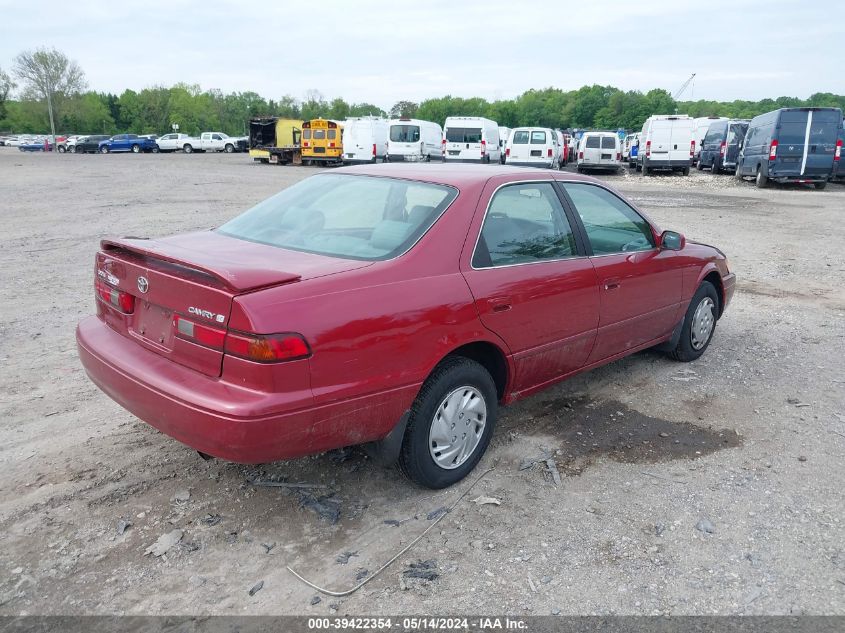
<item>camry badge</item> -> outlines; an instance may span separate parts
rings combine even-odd
[[[149,283],[146,277],[140,275],[137,279],[137,284],[138,290],[142,293],[146,293],[149,287]]]

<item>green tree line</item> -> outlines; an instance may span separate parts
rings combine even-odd
[[[489,101],[481,98],[437,97],[420,102],[400,101],[387,112],[370,103],[349,103],[340,97],[329,100],[317,91],[309,91],[302,100],[286,95],[277,100],[265,98],[254,92],[223,93],[219,90],[202,90],[199,85],[179,84],[171,87],[151,87],[140,91],[126,90],[120,95],[91,91],[56,96],[57,132],[82,134],[132,132],[141,134],[170,132],[172,123],[179,124],[180,131],[192,134],[213,130],[238,135],[246,133],[249,117],[270,115],[307,119],[319,117],[342,120],[356,115],[410,116],[442,123],[449,116],[486,116],[507,127],[534,125],[547,127],[639,130],[648,115],[680,113],[692,116],[726,116],[734,118],[748,118],[780,107],[831,106],[845,109],[845,96],[819,92],[806,99],[786,97],[756,101],[675,101],[667,91],[658,88],[646,92],[621,90],[611,86],[592,85],[569,91],[554,88],[532,89],[512,99]],[[0,112],[0,131],[23,133],[44,133],[49,127],[46,102],[32,95],[6,101]]]

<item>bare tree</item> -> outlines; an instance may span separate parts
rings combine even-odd
[[[15,83],[12,81],[11,77],[0,68],[0,119],[4,119],[6,116],[6,108],[5,103],[8,98],[10,92],[15,87]]]
[[[38,96],[46,99],[50,121],[52,141],[55,142],[55,123],[54,108],[57,97],[61,98],[84,90],[87,84],[82,70],[75,61],[69,59],[62,53],[55,49],[40,48],[33,51],[24,51],[15,58],[13,71],[25,84],[26,89]]]

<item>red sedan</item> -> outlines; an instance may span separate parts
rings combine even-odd
[[[203,453],[242,463],[269,462],[361,443],[382,462],[397,461],[412,481],[435,489],[455,483],[471,472],[489,445],[499,407],[568,377],[650,347],[660,347],[676,360],[693,361],[705,351],[736,285],[723,252],[658,228],[641,211],[601,181],[560,172],[506,167],[401,164],[346,168],[307,178],[214,230],[153,240],[131,238],[103,241],[95,261],[96,314],[81,321],[77,330],[78,351],[88,375],[102,390],[142,420]]]

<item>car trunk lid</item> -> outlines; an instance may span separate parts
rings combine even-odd
[[[98,300],[98,314],[114,329],[150,351],[210,376],[219,376],[222,369],[222,340],[225,336],[234,296],[365,266],[369,263],[296,252],[237,239],[216,232],[208,231],[155,240],[131,238],[102,240],[96,263],[97,281],[134,297],[134,310],[126,314]],[[203,345],[184,335],[191,322],[212,339],[218,335],[221,344]],[[178,318],[190,322],[179,327]]]

